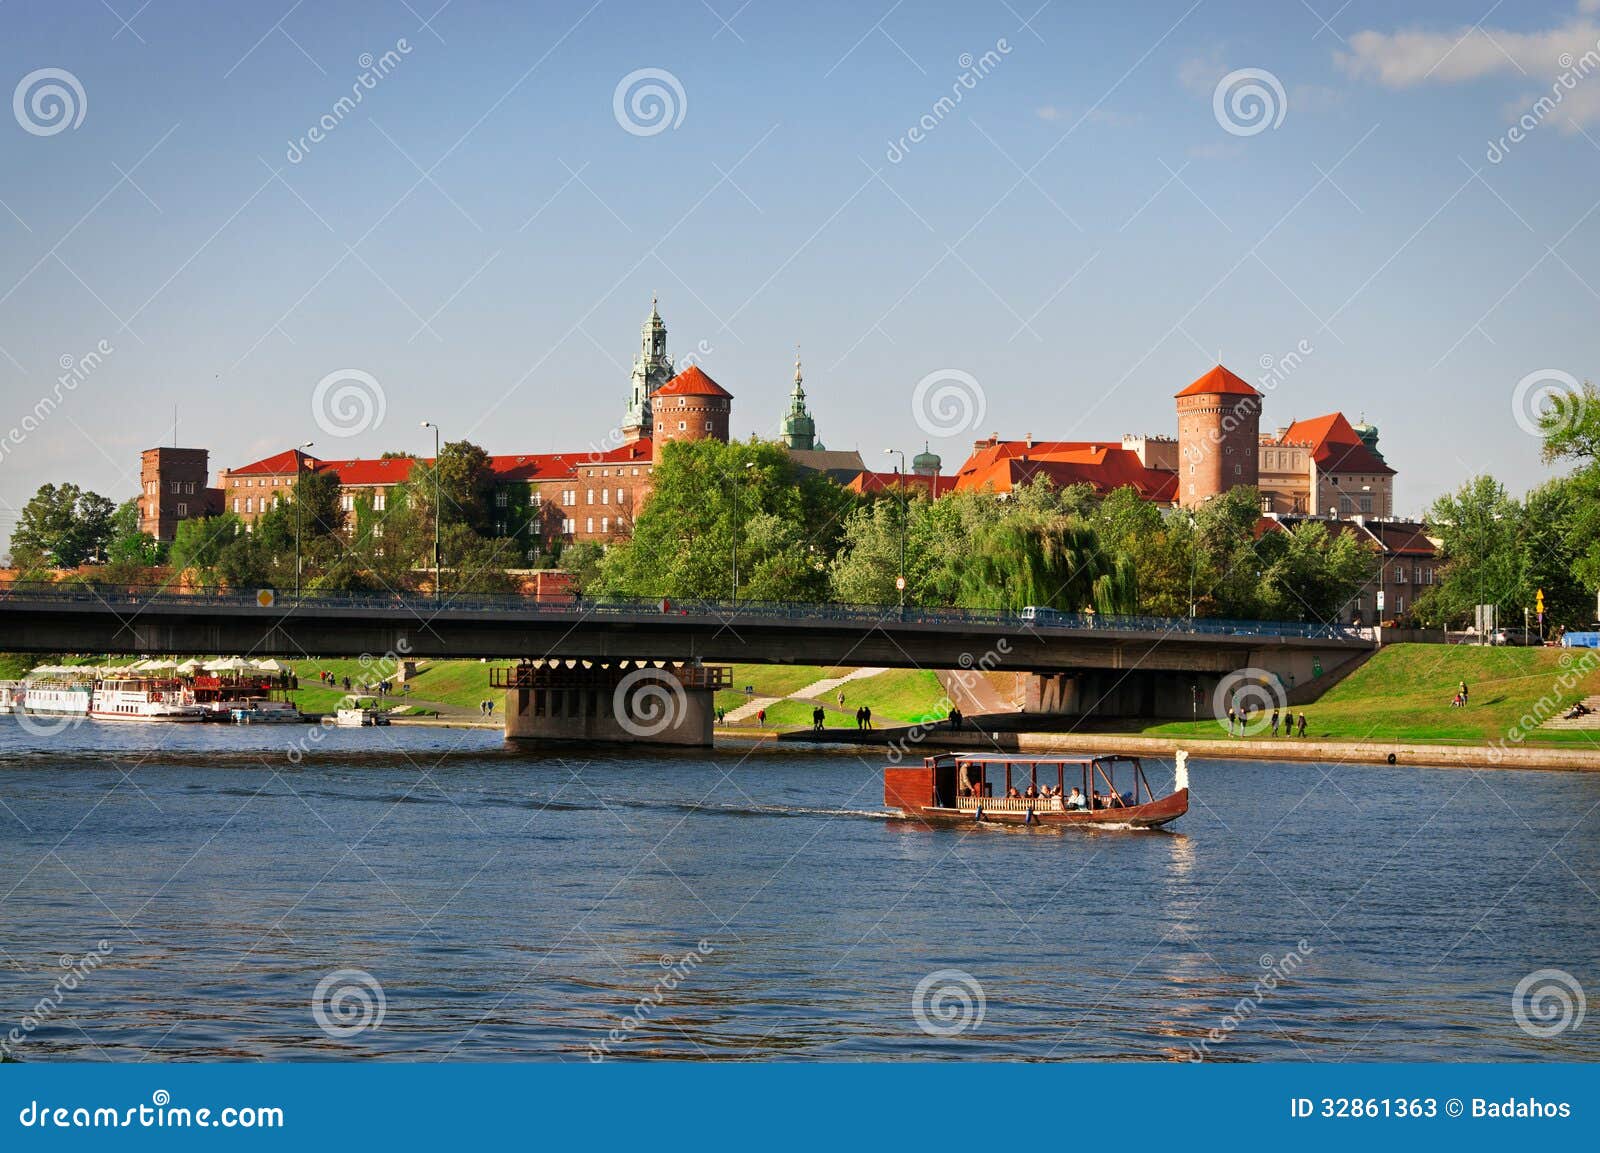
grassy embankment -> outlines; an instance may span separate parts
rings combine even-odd
[[[1557,715],[1582,697],[1600,693],[1600,658],[1587,650],[1506,647],[1500,648],[1408,644],[1385,647],[1319,700],[1294,710],[1307,714],[1307,738],[1481,744],[1501,741],[1544,698],[1546,715]],[[1207,719],[1197,722],[1131,722],[1123,731],[1155,735],[1213,738],[1226,735],[1216,721]],[[1600,732],[1532,729],[1525,737],[1528,744],[1600,747]],[[1469,686],[1469,704],[1464,708],[1451,708],[1451,702],[1461,681]],[[1563,690],[1562,678],[1577,682]]]
[[[826,728],[855,729],[854,710],[864,703],[872,710],[874,723],[914,723],[946,715],[947,705],[935,672],[920,670],[889,670],[875,676],[848,682],[843,686],[847,701],[843,710],[837,707],[837,689],[822,695],[818,700],[780,700],[767,707],[767,729],[810,728],[812,711],[816,704],[827,706]],[[824,678],[839,676],[850,670],[813,666],[738,665],[733,665],[733,691],[717,693],[716,705],[729,711],[747,702],[744,686],[753,686],[757,697],[783,697]],[[754,727],[753,717],[743,723]]]
[[[405,715],[476,715],[480,700],[495,699],[497,715],[503,705],[503,693],[489,688],[490,668],[508,666],[515,662],[482,662],[474,660],[419,662],[417,675],[410,682],[411,690],[408,696],[395,691],[381,702]],[[344,676],[350,676],[354,693],[362,684],[376,681],[383,670],[381,665],[364,665],[357,659],[312,659],[293,663],[301,686],[291,697],[304,713],[330,713],[345,695],[342,685]],[[316,680],[318,671],[328,671],[338,679],[340,687],[323,686]]]

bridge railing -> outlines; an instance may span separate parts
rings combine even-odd
[[[893,605],[622,597],[543,600],[512,594],[453,594],[438,598],[416,594],[330,593],[276,594],[264,603],[255,593],[205,590],[180,593],[160,588],[117,588],[14,583],[0,586],[0,610],[57,604],[102,605],[114,611],[134,612],[155,605],[241,608],[280,612],[291,609],[358,613],[406,612],[422,620],[440,613],[509,613],[535,615],[655,619],[668,617],[846,623],[870,626],[915,624],[968,625],[1028,633],[1135,632],[1205,636],[1284,637],[1348,641],[1362,639],[1359,631],[1341,624],[1066,612],[1033,606],[1019,611]]]

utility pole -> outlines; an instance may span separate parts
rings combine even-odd
[[[302,523],[304,508],[301,498],[301,488],[303,473],[303,450],[312,447],[314,442],[308,441],[302,444],[296,452],[296,475],[294,491],[291,498],[294,507],[296,536],[295,599],[299,601],[301,594],[302,570]]]
[[[438,426],[425,419],[421,424],[421,428],[431,428],[435,435],[435,456],[433,460],[434,496],[434,598],[436,602],[440,599],[440,563],[441,559],[440,514],[441,509],[439,468],[440,460],[440,431]]]
[[[906,460],[905,451],[887,447],[884,451],[886,455],[898,455],[900,462],[898,475],[901,512],[899,562],[896,584],[898,593],[900,620],[905,618],[905,595],[907,582],[905,573],[906,565],[906,549],[908,526],[908,508],[905,481]]]

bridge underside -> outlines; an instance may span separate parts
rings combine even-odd
[[[411,658],[584,658],[1000,670],[1046,673],[1089,670],[1224,674],[1244,667],[1266,668],[1292,685],[1370,650],[1366,643],[1313,638],[1093,630],[1036,630],[973,623],[900,621],[890,615],[876,622],[662,613],[617,615],[575,611],[520,612],[395,609],[382,614],[317,607],[189,606],[174,600],[108,607],[95,601],[20,607],[0,605],[0,651],[168,656],[234,654],[292,659],[395,653]]]

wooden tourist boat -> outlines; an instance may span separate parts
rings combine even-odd
[[[979,753],[940,754],[926,758],[920,767],[887,766],[884,771],[884,804],[908,817],[930,820],[1013,824],[1110,826],[1142,828],[1162,827],[1184,815],[1188,808],[1187,752],[1176,752],[1175,791],[1159,798],[1150,786],[1138,757],[1116,754],[1070,756],[1038,756]],[[1075,807],[1070,796],[1074,789],[1086,800],[1085,807]],[[1020,796],[1031,787],[1037,795],[1048,785],[1055,795]]]

